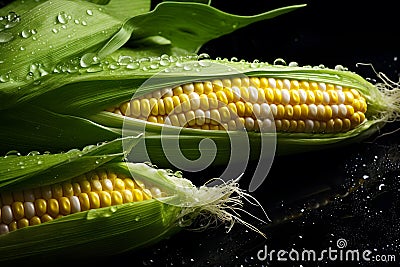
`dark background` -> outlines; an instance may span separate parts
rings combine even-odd
[[[201,232],[183,231],[168,239],[149,247],[108,258],[89,259],[90,265],[107,265],[122,262],[128,266],[398,266],[400,262],[400,233],[399,226],[400,208],[400,170],[399,133],[385,134],[396,130],[400,123],[390,123],[378,134],[363,142],[340,148],[276,158],[266,181],[252,195],[262,204],[272,221],[268,225],[246,216],[242,218],[266,233],[266,238],[237,223],[228,234],[224,225]],[[251,15],[290,5],[307,3],[306,7],[270,20],[259,22],[207,43],[200,51],[207,53],[213,58],[217,57],[228,58],[234,57],[251,61],[255,59],[271,63],[277,58],[282,58],[287,62],[295,61],[302,65],[324,65],[332,68],[339,64],[373,81],[378,79],[370,67],[356,67],[356,63],[372,63],[376,71],[385,73],[393,81],[399,81],[400,53],[398,39],[400,32],[396,1],[335,1],[307,0],[259,1],[255,0],[237,1],[212,1],[213,6],[230,13],[241,15]],[[348,249],[371,250],[375,254],[396,255],[396,264],[369,262],[295,262],[259,261],[256,253],[266,245],[269,250],[312,249],[320,251],[329,247],[335,249],[338,238],[346,239]],[[207,172],[195,174],[185,173],[186,177],[200,180],[213,177],[221,170],[211,169]],[[241,182],[242,188],[246,189],[256,163],[251,163]],[[244,208],[259,217],[264,218],[261,209],[246,203]],[[158,3],[154,0],[153,7]]]
[[[243,217],[266,233],[266,239],[237,223],[229,234],[223,226],[200,233],[184,231],[154,246],[121,256],[135,263],[150,266],[385,266],[398,266],[400,262],[400,233],[398,224],[400,215],[399,168],[399,133],[386,134],[399,128],[398,122],[386,126],[380,133],[361,143],[342,148],[276,158],[266,181],[252,195],[258,199],[272,220],[268,226],[248,217]],[[277,58],[283,58],[287,63],[294,61],[302,65],[324,65],[331,68],[342,65],[372,81],[379,80],[371,67],[363,66],[356,67],[356,63],[371,63],[376,71],[384,73],[395,82],[399,82],[400,51],[397,39],[400,33],[397,10],[391,1],[277,1],[222,1],[212,1],[213,6],[230,13],[241,15],[251,15],[289,5],[307,3],[306,7],[270,20],[256,23],[209,42],[200,50],[214,57],[229,58],[234,57],[251,61],[255,59],[271,63]],[[266,245],[269,250],[312,249],[320,251],[329,247],[337,249],[336,241],[341,238],[347,240],[347,249],[370,250],[375,254],[396,255],[396,263],[327,261],[321,262],[295,262],[259,261],[256,253]],[[255,166],[251,163],[242,181],[242,188],[246,188]],[[207,173],[185,175],[194,179],[214,176],[219,170],[211,170]],[[247,209],[262,218],[262,211],[250,205],[245,205]]]

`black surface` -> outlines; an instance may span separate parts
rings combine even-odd
[[[250,218],[246,218],[266,233],[266,239],[238,224],[227,234],[223,226],[200,233],[184,231],[173,237],[154,246],[135,252],[121,255],[137,264],[152,266],[367,266],[400,266],[399,204],[400,199],[399,174],[399,142],[400,132],[389,133],[399,128],[400,123],[393,123],[386,126],[381,133],[360,144],[355,144],[347,147],[293,156],[276,158],[271,171],[263,185],[252,194],[258,199],[272,220],[272,224],[264,225]],[[399,81],[399,62],[400,50],[397,41],[400,32],[397,11],[392,1],[371,2],[361,1],[246,1],[236,2],[222,1],[212,1],[213,5],[227,12],[243,15],[250,15],[288,5],[307,3],[306,7],[270,20],[257,23],[212,41],[205,45],[200,52],[208,53],[212,57],[230,58],[235,57],[251,61],[255,59],[272,63],[277,58],[282,58],[287,62],[295,61],[302,65],[324,65],[332,68],[339,64],[373,81],[378,79],[372,68],[366,66],[356,67],[356,63],[371,63],[376,71],[385,73],[393,81]],[[275,258],[271,261],[257,259],[257,253],[266,245],[269,250],[315,250],[318,254],[324,249],[338,249],[336,242],[340,239],[347,240],[347,249],[371,250],[373,255],[394,255],[396,261],[391,263],[380,262],[327,260],[319,262],[303,261],[280,262]],[[248,170],[242,181],[243,188],[247,188],[247,183],[255,167],[249,164]],[[246,208],[262,218],[262,211],[247,204]],[[211,169],[209,175],[216,173]]]
[[[237,223],[228,234],[224,226],[202,232],[183,231],[172,237],[153,246],[104,259],[100,257],[87,261],[92,265],[123,263],[127,266],[360,266],[398,266],[400,262],[399,204],[400,199],[399,174],[400,157],[399,144],[400,131],[391,134],[376,136],[362,143],[336,149],[285,157],[277,157],[264,184],[252,194],[262,205],[272,220],[271,224],[262,224],[248,217],[243,217],[266,234],[266,239]],[[262,1],[250,0],[238,2],[212,0],[213,5],[227,12],[243,15],[250,15],[288,5],[307,3],[307,7],[268,21],[259,22],[212,41],[205,45],[200,52],[208,53],[212,58],[221,57],[272,62],[277,58],[284,58],[286,62],[295,61],[302,65],[323,65],[330,67],[340,64],[368,78],[377,79],[370,67],[356,67],[356,63],[372,63],[376,70],[383,72],[394,81],[399,81],[399,65],[400,48],[397,40],[400,32],[395,1],[292,1]],[[319,252],[330,247],[337,249],[336,241],[341,238],[347,240],[347,249],[372,250],[374,255],[396,255],[395,264],[362,261],[356,262],[342,262],[338,261],[312,262],[291,261],[284,263],[276,261],[264,261],[257,259],[257,254],[266,244],[269,250],[313,249]],[[254,169],[254,163],[249,166],[242,180],[243,188],[247,188],[248,180]],[[250,205],[244,207],[257,216],[263,217],[261,210]],[[399,127],[400,123],[393,123],[384,127],[384,132],[391,132]],[[196,176],[209,177],[214,176],[215,169]],[[186,176],[196,178],[192,173]]]

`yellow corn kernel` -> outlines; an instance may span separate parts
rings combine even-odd
[[[122,196],[121,192],[117,191],[112,191],[111,194],[111,205],[116,205],[123,204],[124,202],[123,196]]]
[[[41,221],[40,217],[36,216],[32,217],[29,221],[29,225],[37,225],[41,223]]]
[[[182,112],[186,112],[190,110],[191,109],[189,96],[186,94],[183,94],[179,95],[179,97],[182,109]]]
[[[202,82],[195,82],[194,85],[194,92],[195,92],[199,95],[203,94],[204,92],[204,86]]]
[[[133,197],[133,201],[142,201],[143,199],[143,194],[141,190],[137,189],[133,189],[132,192]]]
[[[182,94],[183,94],[183,90],[181,86],[178,86],[172,89],[173,93],[174,96],[178,96]]]
[[[125,189],[127,190],[122,190],[121,192],[123,199],[123,203],[129,203],[134,201],[134,197],[131,190],[129,190]],[[135,190],[134,188],[133,190]]]
[[[23,202],[17,201],[12,203],[12,211],[15,219],[18,220],[24,217],[24,207]]]
[[[81,210],[84,211],[89,210],[91,207],[90,199],[88,193],[80,193],[78,196],[80,204]]]
[[[100,201],[100,207],[106,207],[111,206],[112,201],[110,193],[106,191],[100,191],[102,192],[98,192],[98,196]]]
[[[48,214],[43,214],[45,215],[42,215],[40,219],[42,223],[48,222],[53,220],[53,217]]]
[[[88,192],[87,194],[89,198],[90,203],[90,207],[91,209],[95,209],[100,208],[100,200],[99,196],[97,192]]]
[[[140,100],[136,99],[135,99],[131,101],[131,105],[129,106],[131,106],[130,110],[131,114],[133,117],[137,117],[140,116],[141,112],[141,107]]]
[[[47,203],[45,199],[36,199],[35,202],[35,208],[37,216],[43,216],[47,211]]]
[[[67,215],[71,213],[71,205],[70,201],[68,197],[61,197],[59,200],[59,210],[60,214],[65,215]]]
[[[63,196],[69,197],[74,195],[74,192],[73,187],[71,183],[62,183],[62,188]]]
[[[60,213],[59,204],[57,200],[57,199],[52,198],[47,201],[48,203],[47,208],[47,212],[50,216],[55,217]]]

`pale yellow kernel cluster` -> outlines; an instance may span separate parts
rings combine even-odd
[[[144,184],[127,176],[103,170],[99,170],[90,172],[65,182],[24,190],[12,192],[0,192],[0,235],[17,229],[50,221],[57,218],[78,212],[132,202],[146,200],[152,198],[161,197],[163,194],[160,189],[156,187],[146,188]]]
[[[317,133],[344,132],[354,128],[364,122],[367,108],[366,100],[357,90],[328,83],[269,78],[248,77],[244,78],[235,78],[189,83],[169,89],[161,89],[124,103],[107,111],[126,116],[155,123],[209,130],[234,130],[245,129],[249,131],[268,131],[273,127],[280,132],[308,132]]]

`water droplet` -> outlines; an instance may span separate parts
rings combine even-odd
[[[138,69],[140,67],[140,63],[136,61],[131,63],[130,63],[126,65],[126,68],[128,69],[135,70],[133,69]]]
[[[281,65],[285,66],[287,65],[285,60],[281,58],[278,58],[274,60],[273,65]]]
[[[159,65],[160,64],[162,66],[168,66],[170,63],[169,59],[160,59]]]
[[[188,71],[192,70],[192,67],[189,65],[184,65],[183,68],[183,70]]]
[[[159,64],[155,63],[157,64],[152,64],[150,65],[150,69],[158,69],[159,68]]]
[[[198,60],[205,60],[210,59],[210,58],[209,54],[205,53],[201,53],[198,57]]]
[[[42,160],[38,160],[37,163],[39,165],[43,164],[43,161]]]
[[[300,65],[296,62],[292,62],[294,61],[290,62],[288,66],[291,67],[297,67]]]
[[[75,19],[74,22],[75,24],[79,24],[81,22],[77,19]]]
[[[58,29],[54,28],[52,30],[53,33],[58,33],[60,31]]]
[[[14,37],[11,33],[5,32],[0,32],[0,43],[5,43],[11,41]]]
[[[4,82],[2,83],[7,82],[11,79],[10,78],[8,74],[2,74],[4,75],[0,75],[0,82]]]
[[[118,209],[118,207],[116,206],[111,206],[110,209],[111,212],[116,212]]]
[[[38,67],[40,68],[38,69],[41,77],[45,76],[49,74],[49,72],[42,67]]]
[[[114,70],[119,69],[119,65],[117,64],[112,63],[108,65],[108,67],[110,70]]]
[[[132,57],[128,56],[119,56],[118,61],[119,64],[122,65],[127,65],[132,62],[133,62],[133,61]]]
[[[68,15],[64,12],[63,11],[61,12],[57,15],[57,22],[61,24],[67,24],[68,22]]]
[[[32,72],[28,72],[27,77],[26,75],[26,80],[33,80],[34,78],[34,74]]]
[[[5,155],[4,157],[6,158],[9,157],[16,157],[21,156],[21,153],[16,150],[10,150],[12,151],[8,151]]]
[[[340,71],[345,71],[346,69],[344,66],[340,65],[336,65],[334,69]]]
[[[257,59],[253,60],[253,61],[250,65],[251,68],[255,68],[259,67],[259,61],[260,60]]]
[[[89,145],[85,147],[82,149],[82,152],[87,152],[91,150],[96,148],[96,146],[94,145]]]
[[[28,38],[32,35],[32,31],[28,29],[29,30],[24,30],[21,32],[21,36],[24,38]]]
[[[83,20],[81,22],[82,27],[83,26],[87,26],[87,22]]]
[[[137,222],[142,218],[138,215],[136,216],[135,216],[134,220]]]
[[[83,55],[80,60],[80,66],[86,68],[94,64],[95,64],[99,63],[99,60],[95,53],[88,53],[84,55]]]
[[[0,17],[0,22],[1,30],[5,29],[9,29],[15,27],[20,21],[20,16],[15,13],[16,12],[10,11],[8,14],[8,15]]]
[[[94,15],[93,14],[93,11],[89,9],[85,11],[87,12],[86,13],[90,16]]]
[[[85,70],[87,71],[85,72],[92,73],[103,71],[103,68],[100,66],[90,66],[92,67],[89,67]]]
[[[27,156],[35,156],[40,155],[40,152],[36,151],[32,151],[28,153]]]

